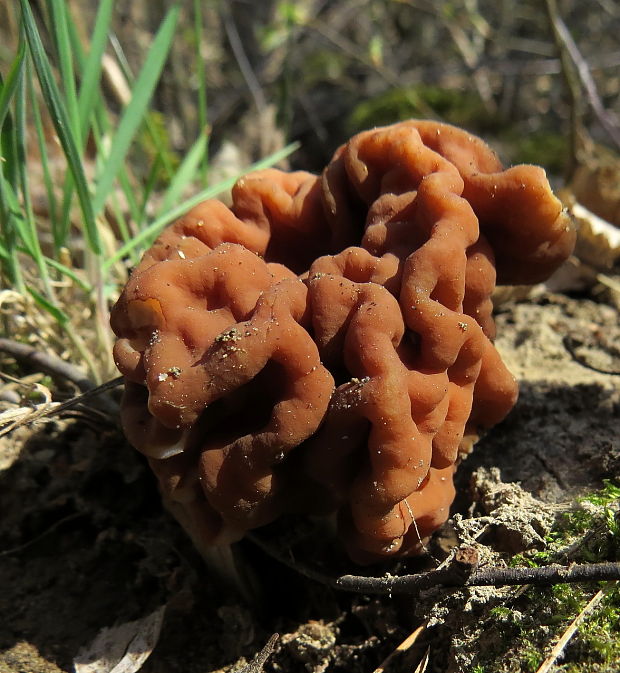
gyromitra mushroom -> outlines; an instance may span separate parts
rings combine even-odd
[[[266,170],[247,175],[234,185],[231,208],[216,200],[203,202],[163,232],[134,271],[112,313],[116,363],[127,380],[121,419],[130,442],[149,459],[166,503],[200,547],[229,543],[286,512],[337,513],[338,531],[353,559],[363,562],[419,552],[425,539],[446,520],[454,493],[453,474],[459,456],[468,452],[480,431],[500,421],[515,403],[517,386],[495,350],[491,297],[497,279],[501,283],[534,283],[546,278],[571,252],[575,236],[540,167],[516,166],[505,170],[485,142],[455,127],[429,121],[409,121],[361,133],[339,148],[321,176]]]

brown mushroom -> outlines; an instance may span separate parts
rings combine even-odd
[[[338,512],[339,532],[352,558],[362,562],[421,551],[424,539],[446,520],[454,493],[452,476],[460,455],[468,451],[478,433],[500,421],[514,404],[518,389],[491,342],[495,332],[490,296],[497,282],[532,283],[547,277],[571,253],[575,235],[541,168],[526,165],[504,170],[493,152],[479,139],[457,128],[434,122],[410,121],[358,134],[338,150],[321,176],[268,170],[246,175],[234,188],[231,209],[216,201],[204,202],[163,232],[133,273],[112,313],[116,363],[127,380],[122,422],[131,443],[148,457],[167,504],[200,546],[225,544],[287,512]]]

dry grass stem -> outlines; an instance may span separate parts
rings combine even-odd
[[[411,648],[411,647],[416,641],[420,635],[426,628],[426,624],[423,624],[418,627],[403,641],[396,648],[379,666],[373,673],[383,673],[394,659]],[[428,650],[425,657],[428,662]]]
[[[566,630],[549,655],[538,669],[536,673],[548,673],[562,653],[570,640],[587,617],[594,611],[606,594],[609,589],[605,588],[599,591],[582,610],[580,614],[576,617]]]

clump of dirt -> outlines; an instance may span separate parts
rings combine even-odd
[[[473,547],[478,553],[480,567],[505,567],[512,555],[528,550],[545,548],[545,539],[557,516],[558,508],[538,500],[515,483],[502,483],[498,468],[481,468],[472,474],[472,504],[468,517],[456,513],[451,521],[457,544]],[[438,669],[449,673],[471,669],[476,660],[478,647],[477,642],[484,638],[481,628],[482,618],[497,606],[503,605],[515,591],[514,587],[472,587],[454,591],[437,588],[423,592],[415,606],[416,615],[425,620],[435,642],[444,642],[444,649],[435,656],[442,663]]]
[[[426,619],[432,641],[445,643],[434,660],[436,669],[446,673],[473,670],[513,673],[535,672],[571,622],[601,588],[600,582],[587,582],[579,584],[558,584],[551,586],[472,587],[451,591],[436,589],[425,592],[416,605],[416,613]],[[620,520],[619,488],[610,484],[586,500],[560,506],[537,501],[515,484],[501,484],[496,470],[489,472],[484,469],[474,475],[477,482],[495,496],[490,511],[484,500],[478,501],[470,518],[454,517],[457,540],[477,548],[483,566],[546,565],[550,563],[593,562],[616,559],[620,542],[615,521]],[[598,614],[591,616],[587,629],[567,643],[562,654],[566,671],[608,673],[615,671],[620,653],[620,627],[617,621],[620,593],[612,583],[602,589],[607,592]],[[508,553],[501,550],[507,522],[511,546],[518,538],[521,542]],[[481,541],[491,525],[499,535],[482,546]]]
[[[118,427],[83,418],[62,418],[17,430],[0,440],[0,673],[72,671],[73,657],[105,627],[138,619],[166,604],[165,620],[156,647],[142,670],[151,673],[241,672],[274,632],[282,634],[263,670],[364,673],[376,669],[421,622],[428,621],[427,629],[402,656],[390,659],[385,673],[411,672],[429,647],[429,670],[472,670],[482,649],[502,661],[511,647],[506,635],[518,631],[518,620],[533,619],[520,602],[519,588],[427,591],[419,600],[351,595],[309,579],[271,559],[251,541],[242,542],[237,553],[260,581],[254,604],[247,604],[207,568],[177,525],[162,508],[151,474],[142,458],[127,445]],[[565,504],[620,474],[620,405],[617,307],[592,296],[576,298],[542,291],[532,297],[501,305],[498,314],[498,349],[522,386],[519,401],[510,416],[483,439],[457,472],[458,495],[451,523],[431,545],[431,556],[366,570],[376,574],[413,572],[437,563],[460,541],[477,547],[483,565],[506,565],[514,554],[543,554]],[[277,551],[292,565],[306,565],[332,577],[360,571],[344,559],[327,528],[305,519],[286,523],[286,544]],[[552,637],[552,628],[544,625],[538,632],[543,645]]]
[[[516,483],[502,483],[499,468],[481,468],[473,473],[471,486],[473,501],[473,509],[478,515],[465,517],[457,513],[452,520],[459,542],[470,545],[475,544],[485,545],[488,541],[494,552],[510,554],[515,554],[528,549],[545,547],[544,537],[549,531],[554,521],[557,509],[546,504],[535,498]]]
[[[314,620],[302,625],[292,633],[286,634],[281,639],[282,644],[288,651],[294,660],[303,664],[305,669],[312,673],[322,673],[327,670],[333,655],[339,632],[337,625]]]

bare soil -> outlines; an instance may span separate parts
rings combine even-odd
[[[0,440],[0,673],[53,673],[70,670],[78,649],[88,645],[104,627],[139,619],[166,604],[164,624],[155,649],[142,670],[151,673],[241,671],[275,631],[282,635],[264,671],[370,673],[426,618],[432,622],[420,641],[385,667],[388,673],[412,671],[427,647],[431,653],[427,671],[457,670],[467,664],[454,653],[477,617],[462,606],[491,601],[500,605],[508,590],[460,591],[457,599],[444,590],[419,602],[347,594],[310,580],[269,558],[257,545],[246,539],[235,551],[242,567],[252,575],[255,587],[248,604],[207,567],[176,524],[162,508],[151,474],[142,458],[128,446],[118,427],[85,417],[56,419],[18,430]],[[570,296],[540,290],[527,298],[498,306],[498,345],[507,364],[521,382],[521,397],[510,416],[480,441],[458,472],[457,523],[475,514],[474,494],[479,498],[485,477],[519,483],[529,502],[556,503],[568,501],[620,474],[620,332],[617,307],[608,294]],[[325,527],[311,521],[292,521],[256,533],[291,559],[334,576],[360,570],[346,561]],[[502,525],[488,527],[482,541],[496,554],[510,555],[534,543],[543,506],[516,506]],[[376,574],[409,572],[430,566],[445,556],[456,535],[454,522],[431,543],[431,556],[372,569]]]

